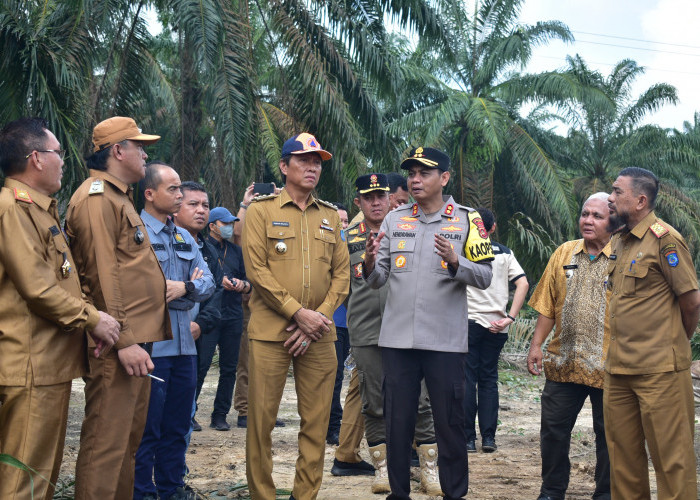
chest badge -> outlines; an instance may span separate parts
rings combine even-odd
[[[63,255],[64,261],[61,267],[61,274],[63,278],[68,278],[72,269],[72,267],[69,260],[68,261],[67,253],[63,252]]]
[[[406,265],[406,257],[402,255],[398,255],[395,260],[395,264],[396,268],[404,268]]]
[[[139,245],[143,243],[145,239],[144,233],[137,227],[136,231],[134,235],[134,241]]]
[[[275,247],[275,251],[279,254],[284,254],[286,253],[288,249],[286,244],[285,242],[280,240],[276,243]]]

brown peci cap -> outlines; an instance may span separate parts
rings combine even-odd
[[[94,152],[97,152],[125,140],[139,141],[145,144],[151,144],[157,142],[161,137],[157,135],[142,134],[135,121],[131,118],[117,116],[105,120],[99,123],[94,127],[92,141],[94,145]]]

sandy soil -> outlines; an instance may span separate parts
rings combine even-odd
[[[539,399],[544,381],[513,369],[504,369],[501,373],[501,395],[500,424],[497,436],[498,451],[491,454],[482,453],[477,441],[478,453],[469,455],[470,486],[468,498],[488,500],[537,499],[540,485],[539,428],[540,404]],[[248,492],[240,487],[245,483],[245,429],[235,428],[236,412],[227,418],[233,426],[230,432],[215,431],[207,426],[216,387],[218,370],[212,369],[207,377],[200,400],[199,422],[204,426],[203,432],[194,433],[187,457],[190,473],[188,482],[203,499],[246,498]],[[275,429],[273,433],[274,478],[278,488],[288,491],[278,498],[287,498],[293,483],[295,461],[297,456],[296,437],[299,425],[293,379],[290,375],[287,382],[279,416],[288,423],[286,427]],[[591,498],[594,488],[595,450],[590,405],[586,404],[579,417],[572,435],[571,454],[572,471],[567,499]],[[323,500],[376,499],[384,496],[371,494],[371,477],[334,477],[330,473],[335,447],[326,446],[324,481],[318,498]],[[68,484],[72,481],[79,440],[83,403],[82,381],[74,381],[68,430],[61,479]],[[413,484],[414,500],[431,498],[419,492],[417,475]],[[699,438],[696,425],[696,454],[700,453]],[[653,470],[650,462],[650,475],[654,492],[655,486]],[[366,443],[363,442],[363,457],[367,459]]]

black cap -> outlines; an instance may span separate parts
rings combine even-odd
[[[402,161],[401,166],[402,169],[410,169],[411,166],[416,163],[430,168],[435,168],[445,172],[449,170],[449,157],[443,152],[434,148],[424,147],[418,147],[411,150],[408,157]]]
[[[385,174],[377,173],[371,173],[373,174],[368,174],[358,177],[355,183],[356,188],[358,193],[362,194],[377,190],[388,192],[390,190],[388,178]]]

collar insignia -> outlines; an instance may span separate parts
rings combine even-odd
[[[33,203],[33,201],[31,197],[27,191],[23,189],[14,187],[16,188],[13,188],[14,192],[15,199],[21,201],[22,201],[29,203]]]
[[[414,216],[418,215],[418,207],[417,203],[414,203],[412,208],[412,212],[411,215]]]

